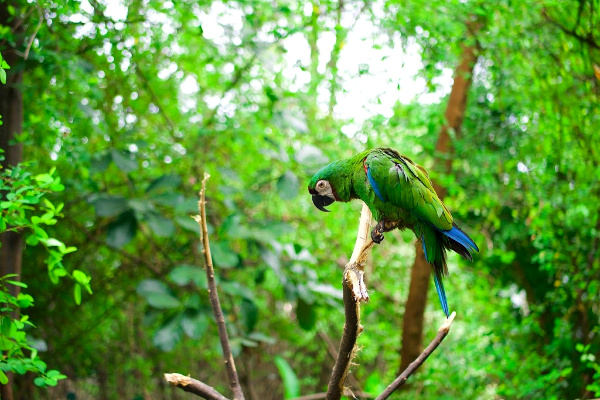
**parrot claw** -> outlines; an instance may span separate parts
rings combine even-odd
[[[375,227],[371,232],[371,238],[375,243],[379,244],[383,241],[384,237],[383,233],[376,228],[378,227]]]
[[[383,233],[391,231],[395,229],[399,226],[398,222],[391,222],[379,221],[376,225],[371,232],[371,238],[375,243],[379,244],[383,241],[384,237]]]

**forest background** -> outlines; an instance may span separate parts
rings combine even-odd
[[[588,399],[600,396],[600,160],[600,1],[449,1],[435,0],[311,1],[170,1],[154,0],[0,1],[0,5],[1,224],[0,292],[2,304],[0,378],[3,399],[183,399],[189,396],[163,382],[164,372],[189,374],[227,393],[227,383],[208,297],[196,222],[188,216],[197,213],[197,194],[204,171],[209,172],[207,212],[220,293],[244,390],[252,400],[290,398],[325,391],[344,320],[341,301],[341,272],[353,245],[360,204],[334,205],[328,215],[315,210],[305,189],[309,176],[326,163],[372,147],[393,147],[426,167],[451,212],[482,250],[471,264],[450,256],[450,277],[445,281],[451,310],[458,312],[450,335],[397,398],[480,399]],[[389,234],[374,250],[366,272],[372,300],[363,307],[360,349],[350,384],[365,396],[378,394],[421,349],[443,319],[422,254],[411,232]]]

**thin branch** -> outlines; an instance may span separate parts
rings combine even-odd
[[[187,392],[190,392],[208,400],[229,400],[213,388],[212,387],[190,377],[175,373],[165,373],[164,376],[165,380],[172,385],[180,388]]]
[[[148,79],[144,73],[140,68],[139,64],[136,63],[135,67],[135,71],[138,76],[142,81],[142,83],[150,95],[154,104],[157,106],[160,114],[163,118],[167,128],[173,139],[177,142],[181,140],[175,136],[176,129],[173,122],[162,106],[161,102],[150,84]]]
[[[23,57],[24,60],[27,60],[29,53],[30,50],[34,40],[38,32],[41,27],[44,20],[43,13],[40,6],[38,4],[37,9],[40,18],[39,19],[38,23],[28,43],[25,51]]]
[[[543,9],[542,14],[545,19],[553,25],[557,27],[566,34],[573,37],[581,42],[586,43],[590,46],[596,49],[600,50],[600,43],[597,43],[594,39],[593,33],[590,32],[587,36],[583,36],[579,34],[574,30],[570,30],[563,26],[562,24],[550,17],[545,9]]]
[[[316,400],[325,399],[327,395],[327,393],[323,392],[319,393],[316,393],[302,396],[291,399],[292,400]],[[354,392],[355,398],[374,398],[375,396],[371,394],[364,392]]]
[[[206,191],[206,182],[211,176],[205,172],[200,193],[200,199],[198,205],[200,215],[193,217],[199,224],[203,253],[205,258],[209,297],[217,325],[226,369],[234,400],[244,400],[244,397],[235,365],[228,336],[225,320],[218,295],[214,270],[212,262],[206,218],[206,199],[205,195]],[[165,379],[171,384],[209,400],[227,400],[224,396],[219,393],[213,388],[200,381],[178,374],[165,374]]]
[[[199,223],[203,249],[205,257],[209,296],[213,311],[216,320],[227,373],[230,385],[234,395],[234,400],[244,400],[244,396],[240,384],[233,357],[228,336],[225,320],[218,295],[211,255],[206,220],[206,211],[205,207],[206,201],[205,197],[206,187],[206,181],[211,177],[205,172],[200,193],[200,199],[198,204],[201,215],[195,217],[196,221]]]
[[[356,353],[355,346],[357,338],[363,329],[360,323],[360,302],[369,300],[364,280],[364,268],[367,256],[374,243],[368,233],[372,216],[371,212],[367,206],[363,204],[355,246],[351,258],[345,268],[343,284],[343,297],[345,312],[345,323],[337,359],[331,375],[326,396],[326,400],[339,400],[342,394],[349,392],[344,386],[353,359]]]
[[[396,390],[404,384],[407,380],[424,362],[441,343],[449,332],[450,327],[457,313],[453,312],[445,321],[443,325],[440,327],[436,336],[432,341],[416,360],[409,365],[375,400],[385,400]]]

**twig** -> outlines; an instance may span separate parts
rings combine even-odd
[[[31,37],[30,38],[23,56],[23,60],[27,60],[29,53],[30,50],[34,40],[38,32],[42,25],[44,19],[43,14],[41,10],[41,8],[38,4],[37,9],[40,18],[38,23]]]
[[[558,28],[566,34],[573,37],[579,41],[587,44],[591,47],[596,49],[600,49],[600,43],[598,43],[594,40],[594,36],[591,32],[586,35],[588,36],[583,36],[574,30],[576,29],[570,30],[557,21],[550,17],[546,10],[547,9],[542,9],[542,14],[545,19],[550,23]]]
[[[199,223],[203,250],[205,257],[209,296],[213,311],[216,320],[227,373],[230,385],[234,395],[234,400],[244,400],[244,396],[240,384],[231,349],[224,317],[218,295],[211,255],[206,220],[205,198],[206,182],[211,176],[205,172],[200,193],[200,199],[198,204],[200,215],[194,218]]]
[[[356,242],[351,258],[345,268],[343,284],[343,297],[345,312],[345,323],[337,359],[329,382],[326,396],[326,400],[338,400],[345,391],[344,385],[355,354],[355,346],[357,338],[363,329],[360,323],[360,302],[369,300],[364,280],[364,267],[368,254],[374,243],[368,234],[372,215],[368,207],[363,204]]]
[[[291,399],[292,400],[318,400],[325,399],[327,395],[327,393],[323,392],[319,393],[316,393],[302,396]],[[355,392],[355,398],[374,398],[375,396],[371,394],[364,392]]]
[[[375,400],[385,400],[396,390],[404,384],[407,380],[424,362],[441,343],[449,332],[450,327],[457,313],[453,312],[445,321],[443,325],[440,327],[436,336],[423,352],[419,356],[419,357],[406,368]]]
[[[205,209],[206,199],[205,195],[206,189],[206,182],[211,176],[205,172],[200,193],[200,199],[198,203],[200,215],[193,217],[199,223],[203,252],[205,257],[209,296],[214,315],[216,320],[227,374],[229,379],[229,384],[234,396],[233,400],[244,400],[244,396],[242,392],[231,349],[224,317],[218,295],[210,249]],[[224,396],[219,393],[213,388],[200,381],[178,374],[165,374],[165,380],[171,384],[209,400],[228,400]]]
[[[208,400],[229,400],[213,388],[196,379],[176,373],[165,373],[164,377],[167,382],[182,389],[187,392],[195,394]]]

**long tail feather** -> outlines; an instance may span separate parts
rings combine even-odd
[[[442,308],[447,318],[449,317],[449,310],[446,296],[444,286],[442,280],[441,274],[439,273],[437,269],[434,268],[434,281],[438,296],[440,300]]]
[[[439,246],[433,245],[429,242],[426,243],[425,234],[421,235],[422,246],[426,260],[431,264],[433,271],[435,287],[443,310],[447,318],[449,315],[449,309],[446,295],[442,280],[443,275],[447,273],[447,269],[445,251],[441,244],[443,241],[443,235],[437,231],[433,237],[438,245]],[[427,247],[431,247],[428,253]]]

